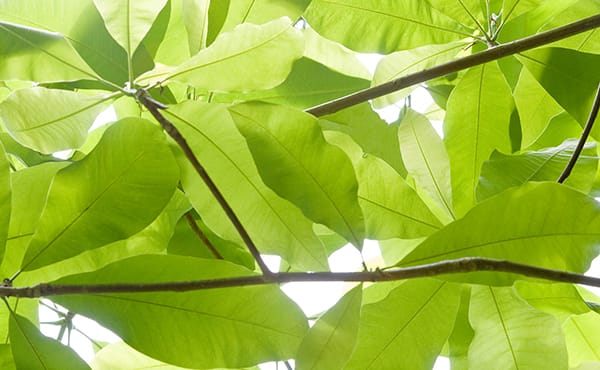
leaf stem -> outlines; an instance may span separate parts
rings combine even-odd
[[[556,270],[502,260],[479,257],[466,257],[463,258],[410,267],[385,270],[354,272],[283,272],[266,274],[206,280],[152,283],[127,283],[80,285],[68,285],[40,284],[29,287],[22,287],[0,286],[0,298],[11,297],[35,298],[59,295],[118,293],[177,292],[182,292],[231,287],[250,286],[296,282],[373,282],[394,281],[461,273],[470,273],[480,271],[489,271],[509,273],[552,281],[586,285],[600,288],[600,278],[587,276],[576,273]]]
[[[402,89],[420,83],[452,73],[456,72],[541,46],[587,31],[600,27],[600,14],[541,33],[489,48],[481,52],[474,54],[446,63],[392,80],[388,82],[315,106],[306,110],[306,112],[318,117],[334,113],[341,110]]]
[[[596,93],[588,119],[585,125],[576,147],[570,159],[565,168],[557,180],[558,183],[563,183],[568,178],[572,171],[581,153],[590,134],[599,111],[600,107],[600,85],[599,83]]]
[[[210,241],[198,226],[190,210],[184,216],[187,222],[192,230],[204,244],[211,253],[216,259],[224,259],[219,252]]]
[[[145,89],[139,89],[135,94],[136,99],[145,107],[160,124],[163,129],[169,134],[182,150],[187,158],[219,204],[239,234],[261,270],[264,276],[268,276],[272,274],[263,260],[258,249],[239,219],[203,166],[199,162],[188,143],[174,124],[167,119],[159,110],[168,108],[161,103],[154,100]]]

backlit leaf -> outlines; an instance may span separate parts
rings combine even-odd
[[[563,324],[563,328],[567,347],[569,354],[569,366],[574,367],[579,366],[582,362],[593,361],[600,361],[600,315],[595,312],[590,312],[580,315],[573,315]]]

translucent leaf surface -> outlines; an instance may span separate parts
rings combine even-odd
[[[2,144],[0,142],[0,257],[4,255],[7,241],[9,234],[9,227],[11,216],[11,175],[8,160]]]
[[[358,202],[358,184],[350,160],[340,149],[326,142],[315,118],[305,113],[281,106],[248,103],[229,108],[234,120],[241,133],[245,136],[263,181],[279,195],[297,205],[307,217],[334,230],[356,246],[361,248],[364,236],[364,221]]]
[[[31,270],[78,254],[86,250],[99,247],[114,241],[127,238],[150,223],[166,205],[172,195],[178,180],[178,169],[162,133],[157,127],[142,119],[130,118],[120,121],[108,129],[96,149],[83,160],[72,164],[58,173],[53,181],[44,210],[23,262],[22,269]]]
[[[298,351],[296,358],[296,366],[298,370],[309,369],[327,369],[340,368],[348,360],[355,346],[359,326],[362,295],[362,285],[358,285],[347,293],[331,308],[324,314],[320,318],[310,330],[304,339]]]
[[[452,202],[452,190],[450,178],[450,163],[442,140],[426,117],[411,110],[407,110],[404,115],[398,130],[398,135],[403,162],[409,173],[429,197],[434,200],[450,219],[454,218]]]
[[[476,206],[461,219],[450,224],[428,238],[399,263],[403,266],[421,264],[469,256],[489,257],[562,270],[578,272],[584,272],[598,252],[598,243],[600,239],[600,213],[594,199],[570,188],[553,183],[531,183],[520,187],[509,190]],[[512,284],[516,275],[481,272],[474,272],[466,275],[447,275],[464,280],[496,284]]]
[[[551,368],[562,369],[567,368],[567,355],[565,343],[559,323],[556,319],[549,315],[536,310],[517,296],[512,288],[496,288],[481,286],[477,286],[472,289],[470,309],[470,318],[475,334],[469,350],[469,368],[494,369],[502,370],[509,369],[534,369]]]
[[[133,348],[158,360],[184,367],[214,368],[219,367],[242,367],[272,360],[288,359],[294,355],[307,329],[307,322],[301,310],[274,285],[178,292],[78,295],[55,297],[57,302],[71,310],[93,318],[116,333]],[[252,274],[248,269],[226,262],[175,256],[139,256],[118,262],[96,272],[67,277],[54,282],[60,284],[140,283],[224,278]]]
[[[262,182],[244,139],[237,129],[225,105],[191,102],[171,107],[166,114],[180,130],[211,177],[225,197],[258,247],[260,251],[280,255],[292,265],[311,270],[318,270],[327,268],[326,256],[322,244],[312,230],[312,224],[297,207],[279,197]],[[182,182],[185,192],[208,226],[221,237],[242,243],[237,232],[193,169],[189,167],[187,159],[183,158],[182,175]]]
[[[475,191],[479,177],[481,165],[487,160],[494,149],[510,153],[509,126],[513,103],[509,87],[496,62],[494,62],[469,69],[457,86],[453,89],[448,101],[447,112],[444,123],[444,139],[450,160],[453,192],[453,202],[457,215],[463,215],[475,202]]]
[[[260,26],[249,24],[241,25],[230,32],[222,35],[209,47],[203,50],[164,76],[164,80],[174,80],[190,84],[195,87],[216,91],[229,91],[240,92],[272,88],[283,82],[291,70],[293,62],[302,56],[303,48],[303,42],[300,32],[292,27],[289,19],[282,18]],[[241,64],[245,68],[238,68]]]
[[[9,97],[0,104],[0,116],[8,132],[21,144],[40,152],[50,154],[61,150],[77,148],[83,144],[89,129],[97,116],[106,106],[107,97],[99,96],[88,96],[70,91],[45,89],[40,87],[36,87],[29,89],[22,89],[14,91]]]
[[[363,306],[357,346],[346,368],[351,369],[420,369],[431,368],[435,360],[452,329],[459,302],[459,289],[456,285],[428,279],[421,279],[405,282],[393,290],[381,301]]]
[[[16,366],[20,369],[42,370],[51,369],[62,369],[66,368],[76,370],[90,368],[72,349],[63,345],[57,341],[44,336],[35,325],[25,318],[17,314],[12,313],[10,319],[10,341],[13,355]]]
[[[375,0],[353,0],[349,1],[333,0],[313,0],[304,14],[309,24],[319,33],[328,38],[339,42],[354,50],[361,52],[375,52],[386,54],[399,50],[413,48],[427,44],[440,44],[461,39],[470,34],[469,29],[435,9],[429,7],[417,0],[404,1],[402,5],[392,2],[383,2]]]
[[[581,315],[573,315],[563,324],[563,328],[569,355],[569,365],[574,368],[583,362],[592,361],[600,362],[600,315],[595,312],[589,312]]]
[[[556,283],[552,284],[544,283],[536,283],[520,281],[515,284],[516,292],[531,305],[538,310],[551,314],[557,317],[562,324],[569,316],[583,314],[590,311],[584,300],[577,290],[576,287],[570,284]]]
[[[477,192],[478,199],[482,200],[499,193],[513,186],[519,186],[529,181],[552,181],[558,179],[571,157],[577,143],[573,141],[567,141],[560,146],[545,149],[538,151],[525,152],[517,155],[505,155],[495,151],[489,160],[483,164]],[[579,158],[573,170],[566,183],[587,193],[591,189],[593,178],[597,168],[598,160],[596,156],[596,148],[589,144]]]

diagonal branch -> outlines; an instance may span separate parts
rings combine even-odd
[[[184,216],[188,224],[192,230],[205,245],[207,248],[216,259],[224,259],[219,252],[210,241],[198,226],[195,219],[189,210]]]
[[[318,117],[334,113],[338,111],[402,89],[420,83],[471,67],[479,65],[554,42],[584,32],[600,27],[600,14],[573,23],[531,36],[493,47],[481,52],[474,54],[415,73],[392,80],[383,84],[366,89],[307,109],[306,112]]]
[[[592,130],[595,121],[598,115],[598,112],[600,108],[600,85],[599,83],[589,116],[583,131],[576,147],[570,159],[565,168],[557,180],[558,183],[563,183],[568,178],[578,159]]]
[[[239,219],[205,169],[199,162],[185,139],[178,130],[159,110],[168,108],[167,107],[151,98],[145,89],[138,89],[135,94],[136,99],[147,109],[160,124],[163,129],[167,132],[180,147],[187,158],[219,204],[239,234],[261,270],[263,274],[267,276],[272,274],[263,260],[258,249]]]
[[[292,282],[374,282],[393,281],[462,273],[469,273],[479,271],[489,271],[510,273],[553,281],[587,285],[596,287],[600,287],[600,278],[586,276],[581,274],[544,268],[507,261],[478,257],[463,258],[404,268],[383,271],[381,270],[357,272],[292,272],[272,273],[268,275],[256,275],[207,280],[155,283],[125,283],[89,285],[64,285],[42,284],[30,287],[22,287],[0,286],[0,297],[12,297],[35,298],[46,296],[80,294],[122,293],[163,292],[167,291],[180,292],[232,287],[287,283]]]

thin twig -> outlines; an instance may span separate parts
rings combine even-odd
[[[159,110],[168,108],[167,107],[151,98],[146,90],[140,89],[136,92],[135,96],[140,103],[145,106],[165,131],[169,134],[182,150],[184,154],[208,188],[219,204],[239,234],[264,275],[271,275],[272,273],[268,268],[262,258],[258,249],[239,219],[205,169],[199,162],[188,143],[178,130]]]
[[[407,87],[462,70],[489,62],[572,36],[595,28],[600,27],[600,14],[557,28],[531,36],[487,49],[481,52],[408,75],[390,81],[307,109],[306,112],[318,117],[334,113],[343,109],[380,97]]]
[[[31,298],[46,297],[58,295],[120,293],[173,292],[182,292],[231,287],[250,286],[296,282],[371,282],[394,281],[461,273],[470,273],[480,271],[490,271],[510,273],[552,281],[580,284],[589,286],[600,287],[600,278],[592,277],[581,274],[556,270],[502,260],[478,257],[468,257],[459,259],[443,261],[429,264],[383,271],[383,270],[352,272],[286,272],[206,280],[152,283],[125,283],[86,285],[65,285],[41,284],[30,287],[20,287],[0,286],[0,297],[16,297]]]
[[[563,183],[568,178],[572,171],[583,149],[591,131],[593,127],[595,121],[597,117],[600,106],[600,83],[599,83],[589,116],[582,133],[580,137],[576,147],[570,159],[565,168],[557,180],[558,183]]]
[[[188,224],[192,230],[205,245],[214,257],[218,259],[223,259],[222,255],[219,252],[198,226],[190,210],[184,216]]]

